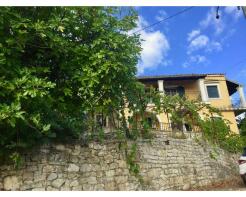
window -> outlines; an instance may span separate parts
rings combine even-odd
[[[177,94],[178,94],[178,92],[176,88],[165,88],[164,90],[166,95],[173,96]]]
[[[218,85],[207,85],[206,88],[207,88],[207,92],[208,98],[220,98],[219,94]]]
[[[173,96],[177,94],[178,95],[181,97],[184,96],[185,92],[184,87],[180,86],[179,87],[169,88],[170,87],[164,88],[164,90],[166,95],[168,95]]]

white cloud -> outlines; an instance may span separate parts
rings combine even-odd
[[[141,31],[141,35],[140,36],[143,41],[142,40],[141,47],[142,47],[141,58],[138,64],[138,74],[143,74],[145,70],[145,69],[149,69],[154,68],[161,64],[161,62],[164,66],[169,63],[170,60],[166,60],[167,52],[168,52],[170,48],[169,43],[166,37],[162,32],[158,31],[151,31],[143,30],[145,31]],[[141,17],[139,17],[138,26],[137,30],[149,24]]]
[[[204,56],[198,55],[194,55],[196,56],[191,56],[190,58],[191,62],[199,63],[203,63],[207,61],[207,58]]]
[[[190,41],[195,37],[199,35],[200,34],[200,30],[194,30],[188,34],[188,36],[187,40]]]
[[[187,54],[189,55],[196,51],[200,50],[204,50],[206,52],[220,51],[222,50],[222,46],[220,42],[211,40],[208,36],[203,34],[199,35],[200,33],[200,31],[196,30],[194,30],[188,34],[187,39],[189,42],[187,50]],[[198,35],[200,36],[197,36]]]
[[[165,19],[167,16],[167,14],[165,10],[161,10],[157,13],[159,14],[154,18],[159,21]]]
[[[187,62],[184,62],[182,65],[183,68],[187,68],[191,65]]]
[[[155,17],[156,22],[164,20],[168,15],[166,11],[163,9],[162,9],[158,11],[158,13]],[[160,24],[163,29],[164,30],[166,31],[164,32],[168,32],[169,30],[169,22],[167,21],[163,22],[165,23]]]
[[[216,9],[213,7],[212,7],[207,14],[205,19],[200,22],[200,26],[205,29],[206,28],[210,27],[210,26],[214,28],[215,32],[216,36],[217,35],[221,34],[224,30],[225,29],[225,25],[223,21],[222,19],[221,21],[221,17],[220,19],[216,19]],[[220,9],[219,11],[219,15],[221,16],[222,15],[222,11]]]
[[[207,52],[220,51],[222,50],[222,46],[220,42],[215,41],[211,41],[206,49]]]
[[[227,47],[228,46],[231,44],[229,42],[225,42],[235,34],[236,30],[235,28],[231,28],[221,39],[221,43],[225,43]]]
[[[243,14],[243,13],[241,9],[239,11],[236,6],[228,6],[224,8],[225,13],[229,14],[230,15],[236,20],[237,20],[244,15]]]
[[[195,64],[198,65],[196,64],[201,64],[203,65],[209,63],[209,62],[205,56],[199,55],[194,55],[189,57],[188,61],[184,62],[182,66],[183,68],[187,68]]]
[[[209,41],[209,38],[205,35],[201,35],[193,39],[190,43],[188,47],[188,54],[189,54],[194,51],[204,48],[208,45]]]

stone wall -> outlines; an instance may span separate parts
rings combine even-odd
[[[0,190],[185,190],[190,188],[199,187],[225,180],[238,176],[237,156],[218,149],[219,154],[216,155],[213,149],[206,144],[202,144],[191,138],[187,139],[177,139],[169,137],[161,133],[157,133],[155,137],[149,142],[143,140],[139,140],[138,145],[138,162],[140,165],[140,173],[143,179],[141,183],[136,177],[129,172],[124,156],[118,149],[118,143],[114,141],[107,141],[103,144],[95,143],[90,143],[88,147],[84,147],[78,143],[71,145],[54,144],[48,145],[25,155],[25,161],[22,167],[15,171],[12,166],[0,166]]]

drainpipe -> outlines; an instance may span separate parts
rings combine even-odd
[[[246,102],[244,94],[243,87],[244,86],[240,85],[237,87],[238,94],[239,92],[240,100],[241,107],[246,107]]]

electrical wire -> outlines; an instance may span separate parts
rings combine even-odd
[[[176,13],[165,18],[150,25],[136,31],[128,35],[130,35],[135,34],[139,32],[154,26],[167,20],[177,16],[190,10],[195,6],[191,6],[189,7],[184,9],[178,12],[176,12]]]

